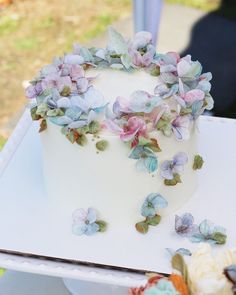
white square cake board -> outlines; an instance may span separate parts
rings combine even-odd
[[[38,133],[38,125],[31,122],[28,110],[22,118],[1,154],[0,171],[0,196],[1,200],[0,213],[0,253],[0,266],[10,266],[5,261],[11,261],[12,269],[21,269],[14,259],[25,261],[24,254],[33,254],[31,261],[35,262],[36,268],[32,267],[31,271],[42,273],[47,260],[54,270],[54,275],[56,266],[52,263],[57,263],[59,270],[65,266],[71,271],[64,275],[73,278],[86,278],[86,270],[92,277],[97,275],[90,269],[98,266],[105,273],[108,281],[107,272],[110,273],[110,280],[114,269],[113,274],[125,269],[127,274],[137,273],[137,279],[141,279],[140,272],[153,271],[165,273],[170,273],[170,257],[165,248],[171,248],[175,249],[183,247],[193,250],[198,246],[179,236],[174,232],[174,215],[163,218],[159,226],[151,228],[147,235],[140,235],[132,226],[119,232],[111,230],[94,238],[85,236],[80,237],[72,234],[65,216],[59,215],[48,206],[48,201],[43,184],[41,145]],[[197,224],[206,218],[227,229],[228,240],[225,246],[216,247],[236,247],[236,231],[234,226],[236,207],[235,179],[236,171],[236,120],[210,117],[201,117],[199,125],[199,152],[205,160],[204,168],[199,171],[199,185],[197,190],[185,206],[175,213],[180,214],[187,212],[192,213]],[[122,275],[117,284],[128,285],[127,275]],[[77,272],[85,270],[85,275],[75,275],[77,266]],[[40,255],[44,257],[43,263],[36,262]],[[63,259],[59,262],[55,262],[54,258]],[[63,272],[58,271],[57,275],[63,276]],[[53,271],[44,271],[48,274],[53,274]],[[103,266],[111,266],[110,271]],[[74,265],[75,261],[82,264]],[[10,255],[15,253],[19,256]],[[82,265],[87,262],[88,266]]]

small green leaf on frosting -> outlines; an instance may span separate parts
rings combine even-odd
[[[137,231],[143,234],[146,234],[148,231],[148,224],[144,221],[143,221],[136,223],[136,224],[135,226]]]
[[[37,106],[35,107],[30,110],[31,114],[32,120],[37,120],[41,119],[41,116],[36,113],[37,111]]]
[[[160,67],[156,65],[153,67],[152,68],[150,72],[151,75],[154,76],[159,76],[160,74]]]
[[[219,245],[225,244],[227,239],[227,235],[223,233],[220,232],[216,232],[212,234],[211,239],[215,241],[216,243],[217,244],[221,244]]]
[[[161,216],[157,214],[156,215],[152,217],[148,217],[146,218],[146,222],[148,225],[155,226],[159,224],[161,220]]]
[[[60,92],[61,96],[66,97],[70,95],[71,91],[70,87],[68,86],[64,86],[64,87],[61,93]]]
[[[85,135],[83,134],[79,134],[78,138],[76,139],[76,143],[81,146],[85,146],[87,143],[87,139]]]
[[[76,132],[73,130],[69,130],[66,134],[67,139],[72,143],[74,143],[76,140],[78,136],[77,132]]]
[[[145,145],[148,147],[151,149],[152,149],[153,152],[161,152],[161,149],[156,139],[152,138],[149,140],[152,141]]]
[[[46,119],[43,119],[40,123],[40,127],[39,132],[41,132],[47,129],[47,123]]]
[[[193,170],[201,169],[204,163],[204,162],[203,158],[199,155],[195,155],[193,165]]]
[[[166,179],[164,180],[164,184],[168,186],[173,186],[177,185],[177,184],[182,182],[179,174],[175,173],[174,173],[173,177],[174,175],[173,179]]]
[[[107,228],[107,223],[106,222],[102,220],[98,220],[97,222],[96,220],[96,224],[98,224],[99,228],[99,232],[105,232]]]
[[[182,255],[178,253],[176,254],[172,257],[172,268],[179,271],[182,275],[186,283],[187,281],[188,283],[188,272],[186,264]]]
[[[93,121],[89,124],[89,128],[88,132],[92,134],[96,134],[100,129],[100,125],[99,122],[95,121]]]
[[[105,151],[108,146],[108,141],[104,140],[100,140],[102,141],[98,141],[96,144],[96,148],[100,151]]]
[[[51,109],[53,110],[48,110],[47,112],[47,116],[51,117],[60,116],[64,115],[64,112],[60,109]]]

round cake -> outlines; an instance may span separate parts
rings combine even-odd
[[[62,210],[71,216],[72,233],[79,235],[88,235],[124,227],[144,233],[152,226],[159,225],[162,216],[171,214],[185,203],[193,194],[197,185],[197,177],[196,170],[202,168],[203,160],[197,151],[197,132],[196,123],[198,118],[204,111],[213,108],[213,101],[210,95],[210,73],[203,74],[201,64],[197,61],[192,61],[190,56],[181,57],[176,53],[158,54],[151,42],[151,35],[147,32],[138,32],[132,40],[128,40],[110,27],[108,44],[106,48],[87,48],[76,45],[73,52],[55,59],[52,64],[44,67],[26,90],[26,95],[34,100],[31,105],[31,115],[34,120],[39,120],[43,152],[45,186],[52,205],[56,210]]]

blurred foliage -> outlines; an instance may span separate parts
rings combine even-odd
[[[6,141],[5,137],[2,137],[0,134],[0,151],[2,149]]]
[[[87,43],[101,33],[105,31],[107,26],[117,20],[130,14],[132,1],[128,0],[88,0],[84,1],[74,0],[67,1],[63,0],[15,0],[12,5],[7,6],[0,11],[0,71],[1,75],[0,84],[1,93],[0,100],[0,126],[3,125],[23,107],[26,102],[22,85],[23,81],[32,79],[40,68],[51,61],[54,56],[62,55],[65,52],[71,51],[74,42],[83,43]]]

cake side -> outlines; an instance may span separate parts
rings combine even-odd
[[[44,165],[44,178],[49,198],[56,210],[61,210],[65,212],[70,216],[76,208],[87,208],[91,207],[96,208],[101,216],[108,222],[110,229],[114,228],[131,227],[135,230],[134,225],[141,219],[141,208],[146,197],[151,193],[159,193],[168,201],[168,207],[160,211],[162,216],[166,216],[172,213],[183,205],[193,194],[197,185],[197,174],[192,168],[193,161],[194,157],[197,153],[197,131],[193,129],[190,141],[177,142],[174,138],[167,138],[159,132],[155,132],[155,137],[164,151],[158,153],[158,161],[160,165],[166,160],[173,158],[174,155],[180,152],[185,152],[188,156],[188,163],[185,165],[184,170],[181,174],[181,183],[175,186],[166,186],[160,174],[160,170],[152,173],[148,173],[141,171],[137,171],[135,164],[135,160],[128,158],[130,150],[117,136],[113,136],[100,134],[98,139],[92,135],[88,136],[88,140],[86,148],[77,145],[73,145],[68,141],[64,140],[59,127],[49,122],[48,127],[41,135]],[[103,152],[96,149],[96,143],[100,140],[106,140],[109,144],[108,148]]]

